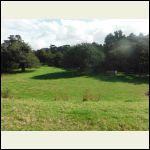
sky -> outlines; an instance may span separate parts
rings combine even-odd
[[[102,45],[107,34],[112,33],[117,30],[122,30],[125,35],[129,35],[131,33],[138,35],[139,33],[143,33],[145,35],[149,34],[149,20],[147,19],[108,19],[104,20],[96,19],[91,19],[87,20],[87,19],[74,20],[56,19],[19,19],[17,20],[11,19],[7,20],[2,20],[1,25],[1,43],[8,38],[9,35],[21,35],[22,39],[26,42],[35,50],[42,48],[47,48],[51,45],[54,45],[59,46],[67,44],[72,45],[79,43],[86,42],[93,43],[91,42],[96,42]]]

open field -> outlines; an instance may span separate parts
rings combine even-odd
[[[33,70],[27,70],[27,72],[23,73],[18,72],[10,74],[3,74],[1,77],[2,85],[1,83],[2,98],[1,105],[2,103],[1,128],[3,130],[68,130],[108,130],[110,131],[115,130],[119,131],[126,130],[149,130],[149,98],[145,94],[149,87],[148,81],[150,77],[142,77],[128,76],[123,74],[119,74],[116,76],[112,76],[103,74],[99,75],[94,75],[90,74],[88,75],[80,74],[74,71],[69,71],[58,68],[44,66]]]

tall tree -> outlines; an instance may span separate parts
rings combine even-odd
[[[21,68],[23,72],[24,70],[25,72],[25,68],[34,67],[38,66],[39,65],[39,61],[37,57],[34,54],[31,48],[28,44],[23,41],[20,35],[11,35],[7,38],[10,40],[5,40],[4,43],[1,44],[1,59],[2,57],[1,64],[1,71],[9,71],[16,68]]]

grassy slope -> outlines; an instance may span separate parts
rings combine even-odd
[[[12,98],[7,99],[2,97],[2,130],[148,130],[149,128],[149,100],[144,94],[148,87],[148,80],[146,79],[134,78],[130,76],[120,75],[116,77],[101,75],[94,75],[84,76],[86,75],[79,76],[79,74],[74,73],[57,68],[49,67],[41,67],[32,72],[2,75],[2,87],[1,85],[2,92],[8,87],[11,91]],[[99,98],[97,101],[91,100],[83,102],[83,96],[90,94],[94,98]]]

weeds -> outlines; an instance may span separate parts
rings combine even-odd
[[[7,88],[3,90],[2,93],[2,97],[5,98],[11,98],[12,97],[12,93],[10,89],[8,88]]]
[[[94,94],[90,89],[86,89],[83,93],[83,97],[82,100],[85,101],[99,101],[100,99],[100,95]]]
[[[69,96],[65,93],[59,92],[58,91],[56,95],[54,95],[54,100],[56,101],[60,100],[67,101],[69,100]]]

